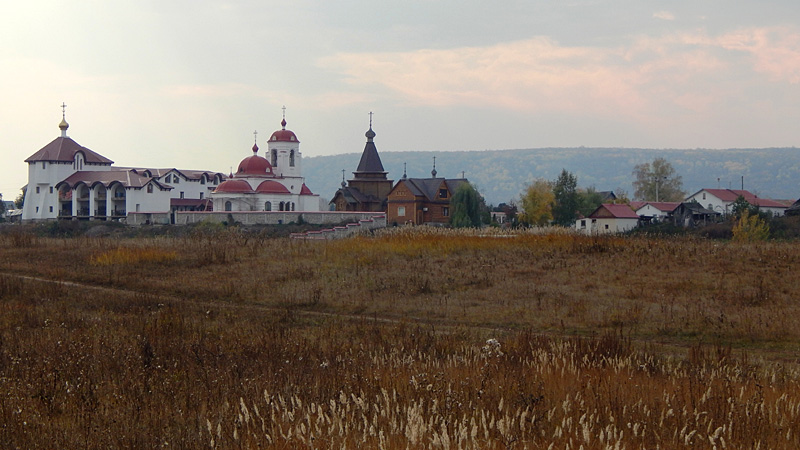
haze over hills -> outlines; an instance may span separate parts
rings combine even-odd
[[[488,203],[495,205],[518,198],[525,185],[538,178],[554,180],[563,168],[577,175],[579,187],[593,187],[599,191],[620,190],[632,194],[632,172],[635,165],[651,161],[657,157],[665,157],[683,178],[684,190],[691,194],[703,188],[727,188],[740,189],[744,178],[744,188],[764,198],[795,200],[800,196],[800,148],[726,149],[648,149],[626,148],[581,148],[551,148],[508,150],[432,152],[381,152],[381,159],[390,179],[397,181],[403,174],[403,164],[407,163],[407,176],[418,178],[429,177],[435,155],[438,177],[459,178],[462,174],[478,187]],[[310,189],[329,201],[342,182],[342,169],[349,180],[359,161],[360,153],[352,153],[329,156],[305,157],[303,171]]]

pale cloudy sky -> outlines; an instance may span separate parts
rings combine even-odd
[[[304,157],[362,151],[371,110],[379,150],[470,150],[584,146],[675,148],[800,146],[800,7],[795,0],[746,2],[712,0],[670,1],[539,1],[407,0],[402,2],[347,0],[332,1],[78,0],[3,1],[0,6],[0,154],[4,159],[0,190],[10,200],[28,180],[23,160],[58,136],[62,102],[66,102],[70,137],[122,165],[218,170],[226,172],[250,153],[255,129],[263,139],[278,128],[284,104],[289,128],[298,133]]]

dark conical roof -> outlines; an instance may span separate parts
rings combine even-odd
[[[375,134],[371,127],[366,134],[367,138],[367,142],[364,149],[358,166],[354,174],[373,173],[379,173],[383,174],[387,173],[384,169],[376,147],[373,141]]]

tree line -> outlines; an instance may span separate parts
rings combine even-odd
[[[563,168],[561,174],[554,180],[538,179],[527,185],[520,197],[521,212],[518,217],[519,224],[534,226],[556,225],[565,226],[572,226],[578,218],[588,216],[603,203],[630,203],[627,192],[618,188],[613,196],[606,197],[594,187],[579,188],[577,176]],[[632,172],[634,193],[633,200],[661,202],[671,202],[682,201],[686,194],[683,188],[682,178],[667,160],[659,157],[650,162],[636,165]]]

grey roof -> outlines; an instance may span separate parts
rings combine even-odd
[[[463,183],[468,183],[468,179],[425,178],[407,178],[404,180],[414,196],[425,196],[428,200],[433,201],[438,199],[438,191],[443,182],[444,183],[452,195]]]
[[[330,203],[334,202],[337,196],[341,194],[344,198],[346,202],[352,204],[362,203],[380,202],[380,199],[373,195],[369,195],[362,193],[359,189],[350,187],[342,187],[335,193],[333,198]]]
[[[682,208],[685,210],[690,211],[695,214],[718,215],[721,213],[706,208],[701,205],[697,202],[683,202],[675,209]]]
[[[375,134],[370,126],[370,128],[366,135],[367,137],[367,141],[358,166],[354,173],[356,176],[361,173],[379,173],[384,174],[388,173],[384,169],[376,147],[373,141],[373,138]]]

